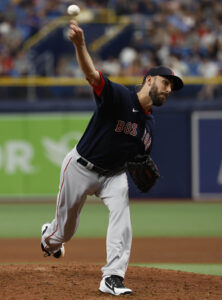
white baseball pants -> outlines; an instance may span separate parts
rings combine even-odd
[[[124,278],[125,273],[128,265],[130,254],[132,239],[132,233],[130,216],[128,192],[128,186],[127,177],[125,172],[111,177],[100,176],[95,172],[89,170],[76,161],[80,156],[75,147],[64,159],[61,170],[59,192],[57,198],[56,216],[42,238],[43,245],[48,251],[53,251],[61,247],[62,243],[69,241],[76,232],[79,222],[81,210],[85,202],[87,195],[95,195],[101,198],[109,210],[109,221],[106,241],[107,263],[102,269],[103,276],[118,275]]]

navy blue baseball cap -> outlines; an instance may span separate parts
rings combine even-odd
[[[160,76],[165,77],[169,79],[173,82],[173,85],[172,90],[179,90],[183,88],[183,82],[181,78],[173,74],[175,73],[169,68],[164,66],[157,66],[159,67],[154,67],[149,70],[148,71],[145,75],[143,79],[143,85],[147,77],[148,76]]]

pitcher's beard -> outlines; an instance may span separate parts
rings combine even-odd
[[[154,106],[161,106],[166,100],[166,95],[165,97],[164,93],[159,93],[156,85],[153,85],[150,90],[149,95],[151,99]]]

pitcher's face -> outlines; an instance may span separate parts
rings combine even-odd
[[[149,95],[152,101],[152,104],[155,106],[161,106],[166,100],[170,94],[172,90],[172,82],[167,78],[160,76],[155,76],[149,92]]]

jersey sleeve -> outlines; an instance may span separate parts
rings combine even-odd
[[[100,97],[102,93],[106,83],[105,82],[105,81],[101,72],[101,71],[98,70],[100,77],[100,81],[98,85],[92,85],[94,92],[97,97]]]
[[[97,106],[101,107],[102,105],[105,109],[105,107],[109,109],[115,109],[116,104],[117,105],[121,105],[122,98],[122,94],[121,89],[124,89],[124,87],[111,81],[99,71],[98,71],[100,75],[100,81],[98,85],[92,85],[94,93],[94,96]]]

